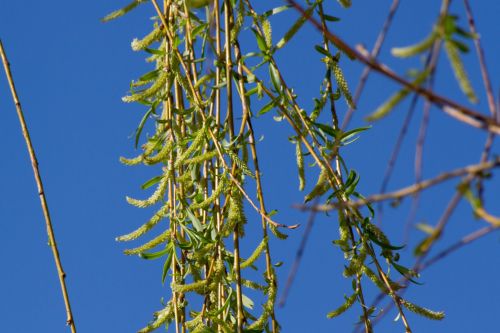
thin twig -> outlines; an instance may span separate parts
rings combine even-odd
[[[38,193],[40,200],[42,209],[46,224],[47,232],[49,238],[49,242],[57,269],[62,293],[64,300],[67,318],[66,323],[71,329],[72,333],[76,333],[76,328],[70,302],[65,280],[66,274],[63,269],[54,232],[47,202],[35,152],[26,123],[21,105],[15,86],[9,64],[2,42],[0,41],[0,54],[14,102],[19,120],[22,128],[22,133],[26,143],[30,158],[36,183],[38,188]]]
[[[495,120],[469,108],[427,89],[417,85],[405,79],[398,75],[387,66],[371,58],[367,51],[361,48],[358,50],[354,49],[337,36],[327,30],[323,32],[329,40],[348,56],[359,61],[394,81],[415,92],[425,97],[446,113],[456,119],[472,126],[478,128],[500,135],[500,122]],[[321,23],[311,16],[307,14],[303,8],[294,0],[287,0],[288,3],[308,19],[319,31],[323,31]]]
[[[500,158],[497,158],[489,162],[471,165],[443,173],[434,178],[426,180],[398,190],[393,192],[381,194],[375,194],[359,200],[355,201],[349,203],[349,206],[356,207],[360,207],[370,203],[378,202],[388,200],[399,200],[405,197],[421,191],[450,179],[466,175],[473,175],[500,165]],[[302,205],[297,207],[301,209],[320,211],[328,211],[339,208],[341,206],[338,202],[333,204],[323,205],[319,205],[311,207]]]
[[[294,281],[301,261],[305,250],[310,233],[312,229],[317,212],[313,210],[310,215],[305,229],[298,249],[293,263],[288,275],[288,277],[281,297],[278,304],[280,307],[284,307],[289,293]]]
[[[376,59],[378,56],[385,38],[393,20],[395,14],[399,5],[399,0],[393,0],[386,19],[383,25],[383,27],[378,36],[374,46],[370,54],[371,58]],[[357,103],[365,86],[366,82],[371,71],[372,70],[370,66],[366,66],[363,71],[360,77],[358,86],[356,88],[353,99],[354,104],[357,105]],[[344,118],[341,128],[343,130],[347,127],[354,113],[355,109],[350,107]]]
[[[495,226],[491,225],[480,229],[465,236],[457,242],[448,247],[435,255],[426,261],[420,266],[419,270],[420,272],[424,270],[447,256],[455,251],[468,244],[496,230],[498,230],[499,226]]]

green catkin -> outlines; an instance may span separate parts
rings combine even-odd
[[[471,103],[477,103],[478,101],[476,95],[469,79],[466,71],[462,61],[460,57],[458,49],[452,41],[445,40],[444,45],[446,53],[449,59],[455,76],[463,93],[466,95]]]
[[[243,171],[243,173],[251,177],[251,178],[255,178],[255,176],[249,168],[246,163],[239,158],[237,154],[236,154],[230,149],[226,149],[225,151],[227,154],[231,159],[238,167],[239,169]]]
[[[138,333],[148,333],[154,331],[168,321],[172,320],[174,316],[174,313],[172,303],[169,301],[164,309],[163,309],[159,311],[154,314],[155,319],[149,324],[144,328],[138,331]]]
[[[107,22],[113,20],[122,16],[126,14],[135,8],[142,3],[146,2],[146,0],[135,0],[131,2],[131,3],[124,7],[109,14],[102,19],[102,22]]]
[[[267,291],[268,298],[266,302],[263,306],[263,311],[260,317],[256,319],[253,323],[247,326],[247,330],[262,330],[267,322],[274,308],[277,293],[277,289],[274,280],[269,281],[268,293]]]
[[[362,246],[357,255],[357,256],[353,257],[349,264],[345,269],[343,273],[344,277],[349,277],[358,274],[360,274],[362,271],[367,254],[366,246]]]
[[[244,286],[251,289],[258,290],[265,290],[265,288],[264,286],[257,283],[253,281],[245,279],[242,278],[241,281],[242,286]]]
[[[158,163],[163,162],[168,158],[175,145],[174,142],[169,140],[170,141],[167,141],[156,155],[144,158],[144,164],[149,165],[153,165]]]
[[[346,299],[344,303],[339,307],[336,309],[332,311],[327,314],[327,318],[331,318],[329,319],[336,317],[340,315],[346,311],[355,303],[357,296],[357,295],[355,292],[354,294],[347,298]]]
[[[283,38],[276,44],[276,49],[279,49],[284,47],[295,35],[300,29],[306,21],[308,16],[309,17],[312,13],[313,11],[316,6],[316,4],[312,5],[308,10],[306,10],[305,14],[300,17],[294,24],[285,34]]]
[[[175,162],[174,167],[177,168],[184,163],[184,161],[192,155],[203,144],[206,134],[205,129],[204,127],[197,131],[191,144],[177,159]]]
[[[195,292],[202,295],[206,293],[207,289],[207,280],[203,280],[188,284],[178,284],[172,283],[171,287],[174,292],[184,293],[191,292]]]
[[[403,88],[403,89],[399,91],[393,95],[385,102],[375,110],[375,111],[365,118],[366,121],[375,121],[380,119],[384,117],[390,113],[404,98],[410,94],[411,90],[407,88]],[[414,81],[412,83],[417,86],[424,82],[427,77],[429,73],[428,71],[423,71],[418,74]]]
[[[184,160],[183,164],[186,165],[195,165],[212,159],[218,155],[218,152],[215,150],[211,150],[213,151],[209,151],[195,157]]]
[[[305,196],[305,202],[309,202],[313,199],[322,195],[329,189],[329,185],[327,177],[327,170],[323,168],[322,168],[316,184],[309,194]]]
[[[132,158],[130,158],[120,157],[120,162],[125,165],[130,166],[132,166],[140,164],[144,159],[143,155],[142,154],[136,157]]]
[[[261,242],[250,256],[240,264],[240,268],[246,268],[252,265],[259,257],[263,252],[265,249],[268,242],[268,238],[267,236],[263,238]]]
[[[143,50],[147,48],[153,43],[157,41],[159,41],[163,34],[162,31],[161,27],[157,24],[155,24],[154,29],[153,31],[152,31],[147,35],[141,39],[140,40],[136,38],[132,41],[131,46],[134,51],[138,51]]]
[[[141,246],[131,249],[124,250],[125,255],[132,255],[139,254],[143,252],[151,249],[161,244],[170,238],[171,234],[170,230],[166,230],[161,234],[150,241]]]
[[[268,48],[271,48],[272,46],[272,27],[269,21],[270,20],[264,19],[262,22],[262,27],[265,41]]]
[[[340,238],[338,242],[339,246],[340,246],[344,253],[347,253],[347,249],[349,245],[348,241],[349,237],[349,232],[348,225],[347,221],[343,218],[342,217],[339,221],[339,234]]]
[[[169,75],[165,70],[161,70],[156,80],[150,87],[142,91],[133,93],[130,95],[123,97],[122,101],[127,103],[140,101],[151,97],[157,93],[161,89],[165,87]]]
[[[199,315],[194,319],[192,320],[185,323],[185,324],[188,329],[190,333],[211,333],[215,332],[204,324],[203,319],[201,315]]]
[[[389,292],[386,285],[382,282],[375,272],[368,267],[369,266],[364,265],[362,269],[362,271],[384,294],[388,294]]]
[[[305,177],[304,160],[300,141],[296,141],[296,160],[298,169],[299,183],[299,191],[303,191],[305,187]]]
[[[140,208],[144,208],[148,207],[157,203],[164,197],[167,187],[169,177],[168,175],[168,171],[166,171],[163,176],[159,183],[156,190],[155,191],[148,199],[142,200],[134,199],[127,196],[126,199],[128,203],[132,205]]]
[[[238,9],[236,18],[235,23],[232,30],[231,37],[231,41],[232,45],[236,41],[239,34],[244,23],[245,13],[245,8],[244,1],[239,1]]]
[[[226,237],[236,229],[241,238],[244,234],[244,226],[247,222],[243,206],[243,198],[241,194],[237,188],[234,188],[232,192],[231,196],[229,200],[229,208],[228,213],[227,222],[224,226],[222,231],[224,236]]]
[[[341,92],[344,97],[349,108],[355,109],[356,107],[353,101],[347,82],[339,65],[337,61],[333,60],[332,59],[331,64],[332,70],[336,81],[339,88]]]
[[[134,231],[130,233],[116,238],[116,241],[129,241],[134,240],[143,235],[150,230],[161,221],[162,218],[166,217],[169,210],[168,204],[165,204],[149,221]]]
[[[423,307],[421,307],[408,301],[404,299],[400,298],[400,303],[406,308],[411,311],[415,313],[433,320],[440,320],[444,319],[445,315],[444,312],[440,311],[433,311]]]
[[[409,46],[405,47],[393,48],[391,50],[392,55],[396,57],[405,58],[414,56],[423,52],[429,49],[434,43],[436,41],[437,35],[435,32],[432,32],[427,38],[420,42],[416,44]]]
[[[222,181],[220,182],[218,187],[213,191],[212,191],[211,195],[201,202],[199,203],[195,203],[190,206],[191,209],[200,209],[200,208],[204,209],[208,208],[210,204],[214,203],[218,197],[222,194],[227,187],[227,183],[225,179],[226,178],[222,178]]]
[[[196,100],[191,89],[190,88],[187,78],[182,75],[178,68],[177,68],[175,72],[175,76],[176,80],[182,88],[187,95],[189,100],[194,104],[195,104]],[[204,108],[200,105],[196,105],[196,107],[201,110]]]

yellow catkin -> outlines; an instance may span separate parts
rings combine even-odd
[[[148,88],[143,91],[134,93],[131,95],[126,96],[122,98],[123,102],[129,103],[131,102],[135,102],[149,98],[156,94],[160,89],[164,88],[167,81],[168,76],[167,72],[162,70],[158,76],[155,82]]]
[[[251,255],[250,257],[249,257],[240,264],[240,268],[245,268],[251,266],[258,258],[263,252],[265,249],[268,241],[268,237],[264,237],[260,243]]]
[[[327,177],[327,170],[323,168],[322,168],[317,182],[315,186],[308,195],[305,196],[305,202],[308,202],[317,197],[322,195],[329,189],[329,185]]]
[[[243,198],[241,194],[238,189],[234,189],[229,200],[229,209],[228,214],[227,221],[223,228],[223,235],[227,236],[232,232],[236,230],[240,236],[244,236],[244,226],[247,222],[243,206]]]
[[[141,39],[140,40],[136,38],[132,41],[131,46],[134,51],[144,50],[145,49],[150,46],[153,42],[157,41],[161,38],[162,34],[162,30],[159,25],[155,24],[155,26],[153,30],[147,35]]]
[[[462,61],[459,54],[458,48],[450,41],[446,40],[444,44],[445,50],[447,55],[449,59],[455,76],[463,93],[466,95],[471,103],[477,103],[478,99],[477,98]]]
[[[207,280],[202,280],[189,284],[172,284],[172,290],[175,292],[185,293],[188,292],[195,292],[199,294],[205,294],[207,287],[206,289],[207,284]]]
[[[400,102],[404,100],[404,98],[410,94],[411,90],[407,88],[404,88],[394,94],[385,102],[375,110],[375,111],[365,118],[365,120],[370,121],[375,121],[380,119],[388,115]],[[415,85],[420,85],[427,78],[429,71],[424,71],[418,74],[418,75],[412,83]]]
[[[125,165],[132,166],[140,164],[144,159],[143,155],[142,154],[136,157],[132,158],[130,158],[120,157],[120,162]]]
[[[147,165],[153,165],[158,163],[163,162],[168,158],[173,149],[175,145],[173,141],[167,141],[156,155],[144,158],[144,163]]]
[[[165,194],[168,182],[168,174],[166,171],[159,183],[155,191],[148,199],[142,200],[134,199],[127,196],[126,199],[128,203],[132,205],[137,207],[142,208],[148,207],[155,204],[161,200]]]
[[[146,2],[146,0],[133,0],[131,3],[120,9],[112,12],[102,19],[103,22],[107,22],[113,20],[122,16],[126,14],[142,3]]]
[[[134,231],[130,233],[116,238],[117,241],[130,241],[136,239],[141,236],[143,235],[151,229],[161,221],[167,214],[169,210],[169,208],[167,204],[165,204],[149,221]]]
[[[327,314],[327,318],[332,318],[336,317],[340,315],[346,311],[355,303],[357,296],[356,292],[355,294],[351,295],[350,297],[346,298],[345,302],[339,307],[336,309],[332,311]]]
[[[417,55],[427,50],[432,46],[436,39],[437,34],[433,32],[427,38],[420,42],[416,44],[410,46],[404,47],[392,48],[391,51],[392,55],[398,57],[405,58]]]
[[[214,203],[218,197],[222,194],[227,187],[227,183],[223,177],[221,182],[220,182],[218,187],[213,191],[212,191],[211,195],[201,202],[192,204],[190,207],[192,208],[190,209],[200,209],[200,208],[204,209],[208,208],[210,204]]]
[[[272,27],[269,21],[270,20],[264,19],[262,23],[262,27],[264,35],[265,40],[268,48],[271,48],[272,46]]]
[[[138,331],[138,333],[147,333],[151,332],[155,330],[161,326],[166,322],[170,320],[174,317],[174,314],[173,307],[170,301],[169,301],[164,309],[163,309],[159,311],[154,314],[155,319],[148,325],[144,328]]]
[[[300,142],[298,140],[296,143],[296,161],[298,170],[299,182],[299,191],[303,191],[305,187],[305,177],[304,160]]]
[[[444,312],[440,311],[433,311],[423,307],[421,307],[406,300],[401,298],[400,300],[401,304],[409,310],[415,313],[433,320],[440,320],[444,319],[445,316]]]
[[[184,160],[183,164],[186,165],[195,165],[203,162],[208,161],[212,159],[218,155],[218,152],[215,150],[211,151],[209,151],[197,156]]]
[[[206,135],[205,128],[201,128],[201,129],[197,131],[191,144],[177,159],[175,162],[175,166],[176,168],[183,164],[186,159],[188,158],[202,145]]]
[[[247,330],[252,330],[257,329],[255,330],[263,329],[268,320],[270,315],[273,311],[276,298],[277,290],[274,280],[269,281],[269,286],[267,294],[268,298],[266,302],[263,306],[263,311],[260,317],[256,319],[253,323],[247,326]]]
[[[331,61],[331,65],[335,79],[340,90],[345,99],[347,104],[349,108],[355,109],[355,105],[352,98],[347,82],[339,65],[337,61]]]
[[[150,241],[141,246],[131,249],[124,250],[125,255],[132,255],[139,254],[143,252],[151,249],[161,244],[170,238],[171,232],[170,234],[170,230],[166,230],[161,234]]]

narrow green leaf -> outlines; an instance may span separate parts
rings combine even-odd
[[[158,183],[163,177],[163,176],[159,175],[161,176],[156,176],[150,179],[143,184],[141,185],[141,189],[145,190],[146,189]]]

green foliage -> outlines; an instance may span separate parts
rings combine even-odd
[[[381,259],[406,276],[416,277],[409,270],[396,263],[400,247],[393,246],[385,234],[372,223],[373,211],[370,206],[368,216],[352,205],[351,197],[362,198],[357,189],[360,178],[356,171],[350,170],[341,155],[341,149],[356,140],[365,127],[344,131],[339,128],[335,104],[343,96],[348,108],[355,108],[354,101],[342,70],[341,49],[323,35],[323,44],[314,46],[325,65],[325,74],[313,110],[307,111],[298,104],[296,95],[287,83],[274,54],[283,49],[303,27],[309,16],[318,12],[323,23],[335,22],[340,19],[324,12],[322,0],[309,1],[305,13],[287,28],[285,35],[274,45],[272,24],[273,16],[291,7],[285,5],[260,13],[255,11],[250,0],[226,0],[222,1],[174,1],[164,3],[169,7],[156,9],[151,32],[141,39],[133,39],[132,50],[145,52],[155,67],[130,84],[130,93],[122,101],[140,103],[148,108],[136,130],[135,143],[143,142],[141,155],[133,158],[120,158],[125,165],[142,165],[163,170],[162,174],[145,182],[142,189],[157,186],[149,198],[142,200],[127,198],[128,203],[140,208],[161,207],[150,220],[131,233],[118,237],[117,241],[132,241],[147,234],[156,226],[164,228],[159,235],[141,245],[125,251],[128,255],[137,254],[145,259],[163,261],[162,281],[170,280],[171,296],[163,310],[155,313],[153,321],[139,332],[148,332],[173,324],[193,332],[280,332],[274,311],[277,292],[277,280],[271,258],[268,231],[283,239],[287,237],[279,230],[284,226],[272,220],[274,213],[266,213],[256,146],[252,123],[254,114],[263,117],[273,112],[277,121],[286,120],[295,133],[288,139],[294,144],[299,178],[299,190],[306,190],[306,172],[316,170],[318,181],[308,189],[305,202],[322,200],[339,205],[338,220],[339,239],[334,241],[346,259],[344,276],[352,280],[354,293],[337,309],[327,314],[329,318],[337,316],[359,302],[363,322],[370,322],[361,286],[365,277],[396,302],[400,299],[393,293],[400,288],[382,268]],[[256,241],[245,236],[244,227],[247,223],[246,206],[255,209],[262,219],[262,237]],[[242,56],[239,33],[250,29],[255,39],[254,49]],[[254,302],[244,294],[245,287],[257,291],[265,300],[260,311],[254,309]],[[405,97],[410,91],[404,90],[373,117],[380,118]],[[241,257],[239,244],[247,241],[258,245],[246,260]],[[123,15],[144,1],[135,1],[130,5],[107,16],[105,22]],[[248,279],[247,268],[264,270],[262,279]],[[429,47],[429,41],[399,54],[416,54]],[[143,130],[147,123],[153,130],[152,136],[143,138]],[[246,190],[253,184],[259,205]],[[415,85],[423,82],[428,74],[424,73],[415,79]],[[263,99],[259,110],[254,109],[254,99]],[[206,59],[213,51],[216,59],[212,64]],[[267,78],[259,71],[261,67],[269,69]],[[344,7],[351,7],[351,1],[338,1]],[[328,114],[322,111],[328,106],[332,111]],[[205,11],[195,9],[205,6]]]

